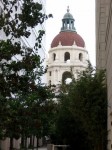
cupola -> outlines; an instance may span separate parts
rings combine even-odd
[[[70,11],[68,6],[67,11],[67,12],[64,16],[62,20],[62,26],[61,31],[76,31],[74,25],[74,19],[72,15],[71,15],[69,11]]]
[[[59,46],[59,45],[64,46],[73,46],[75,42],[75,45],[79,47],[83,47],[83,48],[85,47],[85,43],[82,37],[78,34],[77,33],[74,25],[74,21],[75,21],[71,13],[70,12],[69,6],[67,9],[67,12],[64,16],[62,20],[62,25],[61,30],[59,34],[55,36],[51,44],[51,48],[53,48]]]

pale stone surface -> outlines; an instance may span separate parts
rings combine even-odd
[[[88,63],[87,60],[88,62],[88,53],[86,49],[81,47],[77,47],[76,45],[74,46],[60,46],[53,48],[52,47],[49,51],[49,57],[47,61],[48,68],[47,73],[47,83],[48,85],[50,80],[51,82],[51,84],[55,84],[56,85],[62,83],[62,77],[64,72],[71,72],[71,68],[72,70],[72,72],[75,78],[77,78],[77,73],[83,70],[87,67]],[[69,59],[66,61],[64,61],[64,57],[66,52],[68,52],[70,55],[70,59]],[[53,54],[56,54],[56,56],[55,60],[53,60]],[[79,54],[82,54],[82,59],[79,59]]]
[[[102,68],[106,69],[107,80],[107,84],[108,100],[108,134],[108,144],[107,146],[108,150],[111,150],[112,148],[112,1],[110,0],[96,0],[96,64],[98,69],[102,69]],[[103,31],[103,35],[102,33]]]

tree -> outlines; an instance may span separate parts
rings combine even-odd
[[[14,148],[13,147],[12,142],[13,138],[17,138],[21,137],[23,129],[23,123],[26,127],[25,121],[31,123],[31,118],[32,114],[28,116],[26,121],[26,113],[31,113],[32,109],[34,109],[34,106],[32,106],[35,102],[39,100],[40,105],[46,101],[49,97],[47,93],[43,101],[44,95],[38,94],[40,92],[48,92],[48,87],[42,87],[41,82],[41,76],[47,71],[43,68],[41,59],[38,53],[38,49],[41,48],[41,43],[42,37],[45,32],[40,30],[39,31],[33,48],[26,47],[21,41],[21,37],[29,38],[31,33],[31,29],[38,25],[43,23],[48,17],[47,15],[42,13],[42,5],[32,0],[23,0],[25,1],[17,0],[10,1],[8,0],[3,0],[3,12],[0,16],[0,30],[5,33],[6,38],[1,40],[0,41],[0,106],[2,106],[0,110],[0,135],[1,139],[6,137],[10,137],[11,141],[10,149]],[[27,128],[27,133],[28,131],[27,135],[33,132],[28,130],[31,130]],[[31,105],[28,105],[29,101]],[[34,115],[36,115],[36,111],[35,113]]]
[[[60,107],[59,113],[57,118],[56,127],[56,132],[54,136],[53,143],[60,145],[60,144],[63,145],[68,145],[68,149],[72,149],[71,150],[75,149],[82,150],[82,149],[91,150],[89,149],[91,145],[86,143],[90,141],[88,140],[87,139],[86,133],[87,134],[84,130],[81,122],[80,119],[77,118],[73,116],[74,115],[70,112],[69,108],[70,109],[68,105],[66,105],[66,102],[63,102]]]
[[[34,92],[31,94],[24,98],[24,103],[22,108],[23,109],[19,111],[18,115],[23,116],[20,119],[20,125],[21,129],[20,132],[22,136],[22,141],[21,146],[24,147],[25,147],[26,143],[25,145],[24,139],[27,139],[29,137],[31,140],[29,147],[33,147],[34,143],[34,137],[37,137],[37,148],[38,146],[38,139],[45,136],[49,134],[49,131],[51,126],[52,116],[54,117],[53,115],[55,104],[52,100],[53,96],[52,91],[48,88],[50,87],[42,87],[42,86],[38,88],[38,89],[34,94]]]
[[[103,71],[98,71],[98,72],[89,64],[87,69],[80,74],[78,79],[71,82],[70,85],[62,85],[62,88],[61,88],[59,101],[60,105],[60,109],[57,121],[57,129],[62,137],[65,138],[66,144],[70,144],[72,148],[77,147],[77,149],[85,149],[83,148],[90,150],[105,150],[106,148],[107,138],[106,140],[107,134],[107,96],[105,72]]]

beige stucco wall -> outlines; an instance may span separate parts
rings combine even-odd
[[[96,64],[98,69],[106,68],[107,81],[107,85],[108,103],[108,122],[108,130],[107,128],[108,136],[108,146],[107,144],[108,150],[111,150],[112,148],[112,0],[96,0]]]
[[[47,83],[48,85],[50,80],[51,82],[51,84],[60,84],[62,81],[62,77],[63,73],[67,71],[70,73],[72,68],[72,72],[75,78],[77,78],[77,72],[79,72],[83,70],[85,70],[85,68],[86,68],[88,64],[87,59],[88,61],[88,53],[86,49],[87,48],[77,47],[76,45],[70,46],[63,46],[59,45],[58,47],[52,48],[49,50],[49,57],[47,61],[48,68],[47,73]],[[71,53],[70,54],[70,60],[65,62],[64,59],[64,54],[67,52]],[[79,60],[79,54],[81,53],[83,57],[82,61]],[[53,56],[54,52],[56,54],[56,58],[57,59],[53,60]],[[50,74],[51,71],[51,76]]]

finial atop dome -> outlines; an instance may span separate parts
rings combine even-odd
[[[70,10],[68,5],[67,8],[67,12],[71,11]]]
[[[70,11],[69,6],[67,6],[67,12],[64,16],[62,20],[62,26],[61,31],[69,31],[76,32],[76,30],[74,26],[74,19],[72,15],[69,11]]]

